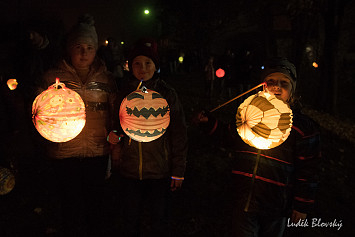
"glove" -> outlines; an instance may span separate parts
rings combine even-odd
[[[195,126],[199,126],[202,123],[207,123],[209,119],[208,118],[207,112],[204,110],[198,110],[200,111],[196,111],[193,115],[191,120],[191,124]]]

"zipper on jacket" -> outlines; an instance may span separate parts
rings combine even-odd
[[[258,169],[258,165],[259,163],[261,150],[259,149],[258,148],[258,153],[256,159],[256,163],[254,167],[251,183],[251,187],[249,192],[248,197],[245,208],[244,209],[245,212],[248,212],[249,207],[253,191],[254,187],[256,173]]]
[[[139,179],[141,180],[143,179],[142,174],[143,164],[142,149],[142,143],[140,142],[138,142],[139,156]]]

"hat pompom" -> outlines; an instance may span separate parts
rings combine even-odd
[[[78,24],[86,24],[86,25],[94,27],[95,23],[94,17],[92,15],[88,14],[85,14],[81,16],[78,19]]]
[[[98,38],[94,24],[95,24],[94,17],[89,14],[84,14],[78,18],[78,22],[77,23],[71,30],[68,34],[67,41],[68,46],[70,46],[78,42],[78,41],[82,41],[87,42],[93,44],[97,49],[98,45]]]

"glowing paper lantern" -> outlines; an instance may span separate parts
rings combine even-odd
[[[222,69],[220,68],[216,70],[216,76],[219,78],[221,78],[225,76],[225,71]]]
[[[136,141],[143,142],[150,142],[162,136],[165,132],[170,122],[170,112],[168,103],[159,93],[152,90],[146,89],[144,86],[141,90],[137,90],[128,95],[121,103],[119,114],[121,126],[124,132],[131,138]]]
[[[54,142],[66,142],[76,137],[81,132],[85,125],[86,120],[85,109],[85,105],[79,94],[72,90],[66,87],[64,83],[60,83],[58,77],[56,83],[52,85],[45,91],[38,95],[34,101],[32,107],[33,122],[38,132],[45,138]]]
[[[18,83],[16,79],[9,79],[7,82],[7,84],[10,90],[15,90],[17,87]]]
[[[13,174],[10,170],[6,168],[0,167],[0,195],[4,195],[8,193],[14,188],[15,184],[15,178]]]
[[[249,145],[261,149],[268,149],[273,148],[283,143],[288,137],[290,133],[292,125],[292,111],[288,105],[281,100],[277,99],[273,94],[266,91],[262,91],[247,98],[239,107],[236,116],[236,120],[237,130],[243,141]]]

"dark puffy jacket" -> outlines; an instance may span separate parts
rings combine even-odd
[[[187,133],[184,112],[175,90],[156,76],[151,79],[142,83],[142,85],[161,94],[167,100],[170,110],[170,123],[165,133],[159,138],[150,142],[137,142],[125,135],[122,144],[121,157],[119,169],[119,173],[124,177],[136,179],[159,179],[171,176],[184,177],[186,164],[187,146]],[[119,106],[124,98],[129,94],[136,90],[140,81],[132,76],[125,81],[119,91],[119,100],[117,104]]]
[[[106,72],[106,68],[99,60],[95,60],[88,75],[87,80],[84,85],[73,67],[68,64],[63,60],[57,68],[49,70],[44,76],[44,88],[54,84],[57,77],[64,83],[66,87],[75,91],[79,94],[85,103],[86,111],[86,123],[83,129],[79,135],[70,141],[61,143],[49,143],[49,156],[56,159],[60,159],[74,157],[91,157],[107,155],[110,151],[107,136],[112,127],[114,102],[117,95],[117,87],[110,73]]]
[[[310,119],[306,116],[298,112],[293,111],[293,124],[291,132],[286,141],[277,147],[267,150],[259,150],[246,144],[240,137],[236,129],[235,122],[229,125],[223,124],[210,117],[210,133],[220,137],[223,144],[220,145],[231,148],[233,156],[232,167],[234,189],[235,193],[235,198],[240,208],[246,211],[279,215],[286,215],[292,208],[303,213],[309,213],[313,206],[315,197],[315,192],[317,187],[321,153],[320,152],[320,137],[318,126]]]

